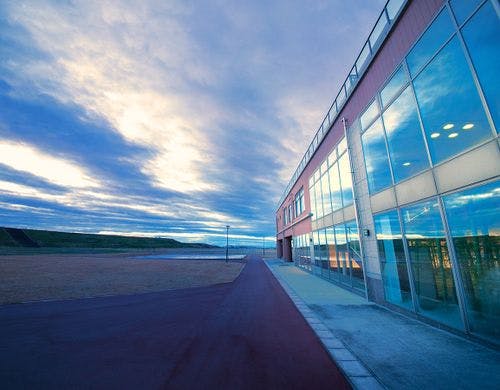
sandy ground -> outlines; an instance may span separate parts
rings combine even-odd
[[[244,265],[241,261],[225,263],[224,261],[212,260],[139,260],[131,258],[129,254],[119,254],[108,255],[52,255],[0,256],[0,304],[16,303],[40,300],[71,299],[100,296],[129,294],[204,286],[233,281],[239,274]]]

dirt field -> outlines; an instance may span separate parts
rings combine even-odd
[[[136,260],[124,254],[103,255],[44,255],[22,256],[0,256],[0,304],[14,303],[41,300],[68,299],[112,295],[130,294],[184,288],[205,286],[214,284],[231,282],[238,276],[244,265],[242,262],[228,262],[213,260]]]

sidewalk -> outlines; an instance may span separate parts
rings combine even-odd
[[[381,386],[391,389],[497,389],[500,382],[500,353],[381,307],[309,273],[281,260],[268,260],[265,262],[295,303],[313,329],[323,326],[329,331],[315,330],[323,343],[354,385],[360,388],[377,388],[374,377]],[[350,375],[349,370],[357,364],[360,366],[358,375]],[[325,340],[331,345],[336,344],[336,348],[329,348]]]

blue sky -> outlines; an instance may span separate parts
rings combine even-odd
[[[248,244],[264,236],[273,241],[275,205],[385,3],[381,0],[279,1],[28,1],[0,1],[0,225],[78,232],[97,232],[169,237],[184,241],[222,243],[228,223],[233,242]]]

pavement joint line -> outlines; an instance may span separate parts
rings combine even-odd
[[[316,335],[325,350],[338,367],[355,390],[380,390],[385,388],[363,363],[338,339],[318,317],[318,316],[311,311],[308,306],[285,280],[274,270],[272,265],[267,261],[263,260],[269,270],[287,294],[308,325]],[[319,330],[317,325],[320,325]]]

